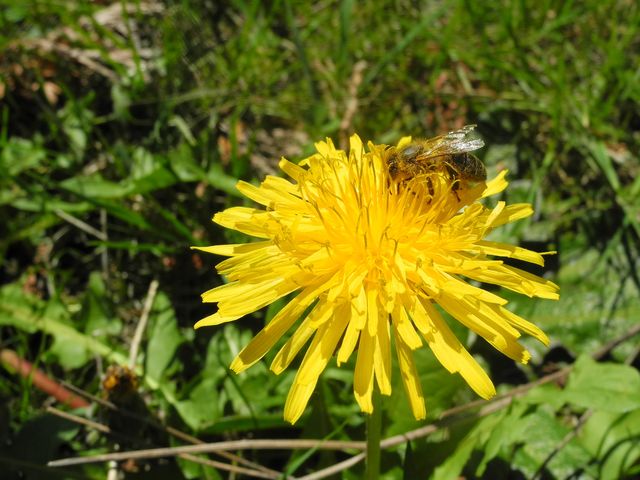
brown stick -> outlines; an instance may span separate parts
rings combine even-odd
[[[80,457],[56,460],[49,462],[48,465],[53,467],[112,461],[120,461],[129,459],[150,458],[158,458],[187,453],[193,454],[198,453],[208,453],[232,450],[243,450],[308,449],[313,448],[331,450],[346,450],[350,449],[363,450],[367,447],[364,441],[342,441],[303,439],[264,439],[246,440],[226,441],[184,446],[141,450],[98,455],[87,457]]]

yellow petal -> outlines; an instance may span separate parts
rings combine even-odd
[[[487,400],[495,394],[495,388],[489,377],[468,352],[460,343],[430,302],[417,302],[424,308],[416,310],[416,312],[427,317],[432,327],[424,336],[434,354],[445,368],[453,373],[459,373],[476,393]]]
[[[516,341],[521,335],[519,331],[512,327],[504,317],[493,310],[485,303],[468,299],[454,299],[448,295],[442,295],[438,300],[439,304],[449,313],[466,326],[484,338],[495,348],[511,358],[524,364],[530,360],[530,354]]]
[[[343,363],[347,362],[352,353],[356,346],[360,335],[360,331],[357,327],[355,322],[349,319],[347,328],[339,350],[338,349],[337,361],[338,367]]]
[[[530,297],[537,297],[555,300],[559,298],[558,292],[559,287],[552,282],[511,266],[491,264],[484,269],[469,270],[464,273],[467,277],[483,282],[498,285],[516,292],[524,294]]]
[[[312,326],[310,318],[308,316],[296,329],[294,333],[278,352],[271,364],[270,369],[273,372],[278,375],[286,369],[309,339],[316,331],[317,328]],[[317,334],[315,338],[319,338]]]
[[[361,332],[354,376],[354,396],[362,411],[370,414],[373,410],[372,395],[373,391],[374,361],[373,357],[374,349],[374,343],[373,338],[369,336],[366,329]]]
[[[396,334],[396,342],[405,344],[409,349],[414,350],[422,346],[422,342],[419,335],[418,335],[410,321],[405,310],[398,302],[392,314],[392,318]]]
[[[282,336],[300,317],[307,308],[316,300],[318,296],[332,280],[325,278],[325,282],[320,281],[319,285],[315,285],[308,287],[301,292],[282,309],[274,317],[250,342],[236,357],[231,364],[231,369],[238,373],[244,370],[254,364],[268,352]]]
[[[517,259],[542,266],[544,265],[544,259],[539,253],[520,247],[501,243],[486,241],[479,241],[474,243],[476,244],[478,250],[486,254]]]
[[[355,134],[350,137],[350,147],[349,151],[351,155],[353,155],[355,163],[360,164],[362,163],[363,147],[363,142],[357,134]]]
[[[304,411],[309,400],[315,388],[315,384],[298,384],[294,383],[290,390],[285,403],[284,414],[285,420],[293,424],[298,420]]]
[[[378,307],[378,291],[372,288],[366,289],[367,307],[367,322],[368,332],[371,337],[375,337],[377,330],[379,322],[379,317],[382,313],[380,311]]]
[[[530,322],[526,321],[526,320],[503,307],[499,306],[491,306],[491,308],[495,309],[512,325],[522,331],[532,336],[547,346],[549,345],[549,339],[545,333],[539,328]]]
[[[526,218],[532,215],[534,211],[530,204],[522,203],[517,204],[513,204],[506,207],[496,217],[491,219],[491,222],[485,221],[485,226],[492,229],[502,225]]]
[[[208,316],[198,321],[194,326],[195,329],[200,328],[206,326],[213,326],[218,325],[232,321],[242,317],[242,315],[238,316],[221,316],[218,311],[216,313]]]
[[[241,315],[245,315],[268,305],[274,301],[287,295],[298,289],[299,285],[284,282],[280,277],[279,279],[272,280],[255,285],[249,284],[231,284],[225,285],[204,294],[203,295],[203,302],[218,302],[218,307],[221,314],[226,316]]]
[[[390,395],[392,390],[391,383],[391,355],[389,323],[386,314],[378,316],[378,322],[377,333],[374,338],[375,342],[374,349],[374,370],[375,376],[380,393],[384,395]]]
[[[357,329],[362,330],[366,326],[368,309],[367,308],[367,298],[366,293],[364,288],[360,288],[356,296],[351,303],[352,309],[351,315]]]
[[[295,382],[303,384],[308,383],[315,383],[322,372],[332,357],[338,342],[344,331],[346,324],[343,317],[335,316],[329,324],[324,325],[317,332],[305,356],[296,376]]]
[[[505,189],[508,185],[508,183],[505,179],[508,170],[502,170],[496,177],[486,182],[486,188],[482,194],[482,199],[499,193]]]
[[[418,373],[415,366],[410,348],[402,341],[397,341],[396,344],[397,357],[399,362],[399,366],[403,383],[414,417],[418,420],[426,419],[426,410],[424,397],[421,386]],[[396,340],[402,336],[396,331]]]
[[[282,157],[279,163],[280,169],[293,179],[299,182],[303,181],[308,174],[307,170],[289,161]]]
[[[223,256],[231,256],[243,254],[259,250],[272,245],[271,240],[265,241],[242,244],[212,245],[214,246],[192,246],[191,249],[202,251]]]

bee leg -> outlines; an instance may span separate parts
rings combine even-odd
[[[455,180],[457,181],[454,181],[451,188],[452,192],[455,196],[458,202],[462,201],[461,200],[460,196],[458,195],[458,191],[460,188],[460,184],[459,180]]]
[[[431,197],[433,198],[435,192],[432,180],[430,177],[427,177],[426,180],[428,190]]]

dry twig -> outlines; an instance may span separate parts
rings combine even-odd
[[[150,312],[153,305],[159,284],[158,279],[153,279],[149,286],[142,312],[139,320],[130,346],[129,359],[129,368],[134,371],[140,343],[148,322]]]

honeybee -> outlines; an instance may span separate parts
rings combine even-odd
[[[441,173],[450,181],[454,192],[460,188],[461,184],[486,182],[487,174],[484,165],[477,157],[469,152],[476,150],[484,146],[484,141],[476,136],[473,132],[476,125],[468,125],[458,130],[426,140],[415,140],[400,148],[392,147],[387,150],[385,158],[390,176],[395,180],[405,181],[422,174]]]

